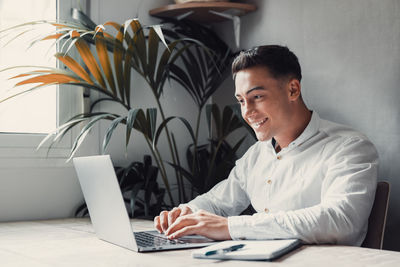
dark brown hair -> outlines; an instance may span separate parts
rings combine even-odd
[[[256,66],[262,66],[266,67],[272,76],[277,79],[284,78],[294,78],[300,81],[302,77],[301,72],[301,68],[297,56],[286,47],[277,45],[267,45],[255,47],[249,50],[241,51],[238,55],[234,60],[232,64],[232,71],[233,79],[235,79],[236,73],[242,70]]]

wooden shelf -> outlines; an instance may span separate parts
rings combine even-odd
[[[191,3],[177,4],[173,4],[150,10],[149,15],[161,18],[165,17],[169,18],[178,16],[184,14],[188,12],[192,11],[194,12],[185,18],[197,22],[202,23],[221,22],[227,20],[226,18],[217,15],[209,12],[210,11],[225,12],[231,15],[242,16],[257,9],[255,5],[251,4],[238,3],[228,2],[189,2]]]

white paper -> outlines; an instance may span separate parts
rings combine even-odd
[[[269,260],[284,254],[288,252],[299,245],[300,241],[297,239],[286,239],[282,240],[246,240],[230,241],[226,241],[200,249],[196,250],[192,252],[192,257],[196,258],[215,259],[227,259],[250,260]],[[229,252],[222,254],[215,254],[210,256],[206,256],[205,253],[209,251],[220,249],[236,245],[241,244],[246,245],[241,249],[235,251]]]

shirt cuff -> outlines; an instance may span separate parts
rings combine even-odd
[[[246,222],[245,217],[249,217],[251,216],[247,216],[241,215],[243,216],[234,216],[228,217],[228,227],[229,233],[233,241],[234,240],[242,240],[246,239],[246,228],[248,229],[247,223]]]

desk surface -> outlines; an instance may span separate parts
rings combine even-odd
[[[195,259],[191,258],[191,250],[182,250],[148,253],[138,253],[98,240],[88,219],[66,219],[64,220],[36,221],[26,222],[0,223],[0,266],[7,266],[124,266],[166,266],[170,267],[189,266],[243,266],[243,261],[224,261]],[[279,259],[273,262],[245,262],[245,266],[338,266],[342,267],[349,266],[399,266],[400,260],[400,252],[341,246],[330,246],[303,246]],[[133,220],[132,224],[136,230],[145,230],[152,229],[152,221]]]

